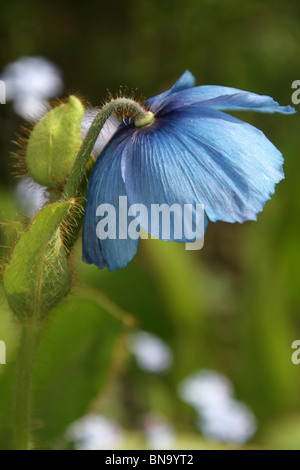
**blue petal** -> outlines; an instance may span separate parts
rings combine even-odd
[[[229,222],[243,222],[247,220],[256,220],[258,214],[263,208],[266,201],[274,191],[275,186],[284,176],[282,169],[283,158],[281,154],[261,131],[248,124],[221,112],[207,108],[188,107],[154,120],[154,125],[142,130],[133,142],[131,152],[122,158],[122,172],[130,203],[139,202],[148,206],[152,203],[202,203],[209,219],[213,221],[222,220]]]
[[[169,136],[169,127],[167,119],[164,127],[158,118],[153,125],[138,130],[133,137],[131,147],[122,157],[122,174],[130,204],[142,204],[146,207],[148,212],[146,216],[140,215],[140,222],[143,228],[152,235],[166,241],[191,242],[203,236],[207,225],[207,218],[201,216],[200,208],[198,214],[200,218],[196,218],[197,204],[202,204],[196,184],[192,168],[186,168],[181,165],[182,147],[174,138]],[[181,236],[176,236],[174,212],[171,210],[170,217],[169,231],[167,235],[161,220],[151,218],[152,205],[161,205],[166,203],[170,209],[176,203],[179,216],[184,214],[186,204],[190,205],[192,211],[193,225],[189,231],[184,225],[182,216],[181,223]],[[199,236],[192,236],[196,231],[196,219],[198,222],[197,228]]]
[[[185,106],[195,105],[207,107],[220,110],[251,110],[268,113],[273,113],[277,112],[285,114],[292,114],[296,112],[291,106],[281,106],[269,96],[260,95],[233,88],[209,85],[196,87],[167,96],[161,101],[157,107],[156,112],[162,115]]]
[[[139,239],[133,240],[127,237],[127,239],[119,239],[119,227],[121,224],[119,217],[119,196],[126,196],[125,189],[121,174],[121,156],[126,147],[126,143],[127,127],[120,130],[106,147],[97,161],[91,176],[88,187],[83,232],[83,261],[89,264],[93,263],[100,268],[107,266],[109,270],[125,267],[136,254],[139,243]],[[110,204],[114,206],[116,210],[116,217],[117,239],[112,239],[100,240],[96,233],[96,228],[100,219],[96,214],[97,209],[100,204]],[[132,217],[128,217],[128,224],[132,219]],[[128,214],[128,205],[126,205],[126,210]]]
[[[164,100],[164,99],[173,94],[181,91],[186,89],[194,87],[195,83],[195,78],[189,70],[186,70],[173,86],[171,89],[166,91],[147,100],[146,105],[151,107],[151,110],[154,114]]]

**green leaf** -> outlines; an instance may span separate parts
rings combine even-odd
[[[37,423],[36,442],[38,448],[48,447],[54,439],[62,435],[69,424],[84,414],[96,398],[103,393],[114,374],[116,365],[125,356],[122,354],[128,326],[128,319],[123,320],[116,310],[112,314],[108,314],[107,310],[110,306],[110,302],[101,308],[101,296],[98,300],[80,297],[69,297],[56,308],[51,322],[43,336],[38,350],[37,361],[34,377],[34,399],[35,421]]]
[[[63,242],[61,234],[61,225],[66,218],[73,205],[73,201],[58,203],[47,206],[36,215],[27,231],[22,233],[16,245],[11,259],[4,272],[4,287],[10,307],[20,320],[24,319],[26,315],[44,315],[69,293],[71,282],[71,276],[68,266],[67,254]]]

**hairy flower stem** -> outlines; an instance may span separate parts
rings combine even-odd
[[[17,360],[14,405],[14,450],[29,450],[32,448],[30,428],[31,420],[31,402],[32,378],[37,348],[43,324],[41,312],[35,311],[33,315],[29,316],[24,320],[20,346]],[[109,102],[100,109],[91,126],[86,136],[78,153],[69,177],[66,183],[62,196],[62,200],[68,200],[72,197],[82,194],[84,177],[88,175],[90,157],[94,146],[103,126],[108,118],[114,113],[119,113],[140,120],[144,120],[148,118],[148,114],[144,108],[139,104],[131,99],[123,98],[118,98]]]
[[[95,118],[86,136],[78,153],[69,177],[65,186],[62,197],[65,200],[76,195],[81,182],[85,174],[92,151],[96,141],[107,119],[114,113],[125,113],[129,116],[138,119],[146,119],[148,115],[147,111],[138,103],[131,99],[127,98],[117,98],[104,105]]]
[[[14,450],[31,450],[31,444],[30,426],[31,422],[31,400],[32,378],[33,370],[37,347],[42,327],[42,322],[33,316],[26,319],[23,324],[22,329],[21,341],[19,349],[16,367],[16,376],[14,402],[14,420],[13,424],[14,442]]]

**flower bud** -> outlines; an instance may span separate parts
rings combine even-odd
[[[22,233],[14,249],[10,260],[5,268],[3,279],[4,288],[9,305],[16,316],[21,321],[30,316],[36,316],[43,317],[69,293],[72,279],[68,263],[68,254],[64,242],[63,236],[67,234],[66,220],[72,210],[74,211],[75,202],[71,200],[66,202],[52,204],[42,209],[34,218],[28,229]]]
[[[74,96],[70,96],[69,101],[56,107],[47,113],[37,124],[34,128],[29,138],[26,153],[26,166],[32,178],[41,185],[51,187],[57,187],[64,183],[70,172],[82,142],[81,125],[84,113],[84,107],[80,100]]]

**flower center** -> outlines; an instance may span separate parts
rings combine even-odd
[[[154,114],[150,111],[148,111],[143,117],[135,120],[135,126],[138,128],[140,128],[150,124],[154,119]]]

